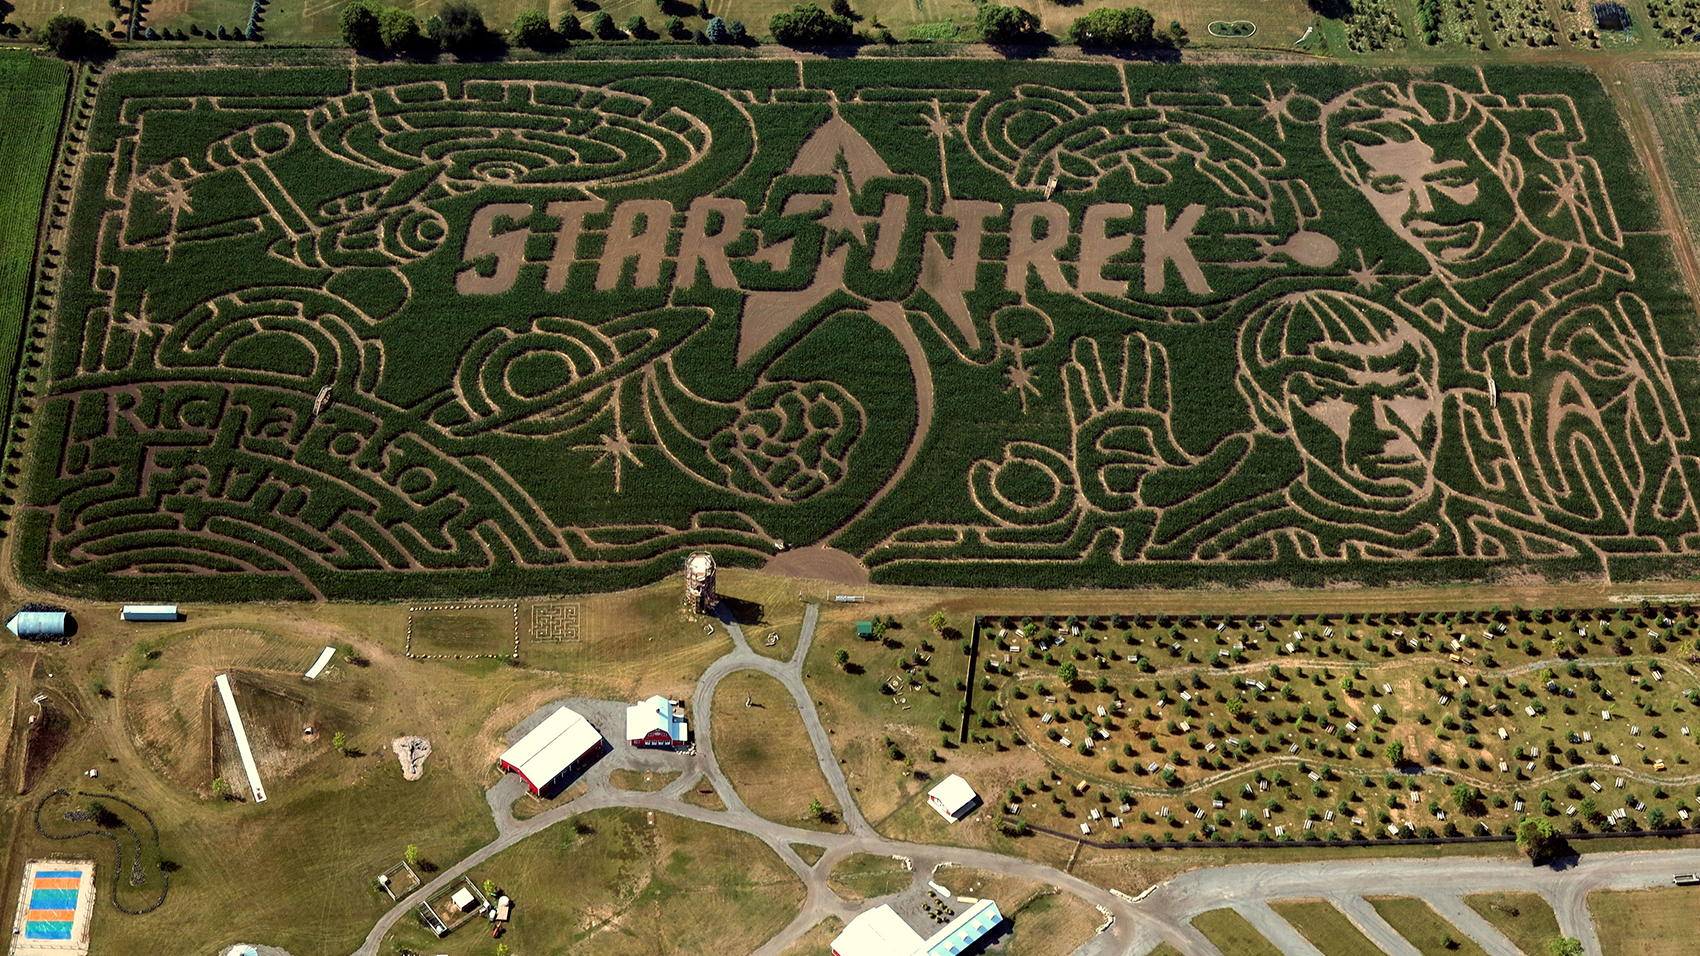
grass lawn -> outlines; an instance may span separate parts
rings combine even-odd
[[[1027,750],[1010,748],[1007,739],[972,727],[969,741],[962,744],[963,705],[969,660],[961,646],[972,619],[953,615],[942,637],[925,624],[937,606],[911,597],[870,602],[867,606],[824,605],[804,674],[824,724],[834,731],[835,750],[864,815],[888,837],[926,841],[976,842],[977,833],[959,824],[946,830],[939,816],[925,806],[925,791],[954,771],[969,781],[990,807],[997,805],[996,795],[1023,776],[1034,776],[1042,767]],[[856,637],[855,622],[874,617],[898,619],[879,642]],[[837,648],[848,650],[851,664],[844,670],[832,663]]]
[[[1326,956],[1386,956],[1342,912],[1330,903],[1318,900],[1274,902],[1271,907]]]
[[[714,703],[714,749],[723,772],[752,811],[768,820],[815,829],[845,832],[838,810],[802,723],[795,699],[777,680],[757,672],[744,671],[730,675],[717,685]],[[825,812],[820,820],[810,815],[811,802],[818,799]],[[756,706],[744,707],[746,699],[753,700]]]
[[[790,922],[800,910],[805,893],[801,881],[753,836],[660,813],[652,826],[642,810],[602,810],[557,825],[492,858],[469,874],[476,884],[488,878],[516,902],[506,942],[519,952],[568,952],[598,956],[646,956],[753,951]],[[393,944],[450,956],[486,956],[495,947],[476,922],[440,941],[411,921],[403,921],[392,934]]]
[[[661,772],[657,771],[642,771],[622,768],[611,771],[610,782],[618,789],[636,792],[654,792],[662,790],[680,776],[680,772],[676,771]]]
[[[829,950],[831,941],[844,930],[845,923],[837,917],[828,917],[815,925],[802,937],[782,952],[779,956],[816,956]]]
[[[1421,899],[1406,897],[1365,897],[1381,917],[1426,956],[1485,956],[1483,949],[1469,936],[1458,929]]]
[[[1599,891],[1589,894],[1588,905],[1599,935],[1602,956],[1684,956],[1695,951],[1694,915],[1695,895],[1690,887],[1671,886],[1637,891]]]
[[[1266,939],[1250,922],[1231,908],[1222,908],[1201,914],[1192,920],[1192,925],[1202,933],[1226,956],[1282,956],[1281,951]]]
[[[787,845],[805,862],[811,866],[817,863],[825,852],[824,848],[812,844],[798,843],[791,843]]]
[[[1147,956],[1184,956],[1177,950],[1171,944],[1164,942],[1155,947]]]
[[[684,792],[680,797],[681,801],[702,808],[712,810],[726,810],[725,804],[716,792],[711,782],[705,776],[693,787]]]
[[[1551,906],[1541,895],[1535,893],[1505,892],[1470,895],[1463,900],[1525,953],[1535,956],[1545,956],[1549,943],[1562,935]]]
[[[514,612],[512,604],[483,606],[465,606],[456,610],[418,610],[411,614],[412,652],[418,655],[481,655],[504,656],[511,654],[514,643]]]
[[[855,854],[840,861],[833,869],[828,884],[842,898],[855,902],[889,895],[902,891],[913,883],[915,874],[902,862],[887,855]]]
[[[215,949],[241,941],[262,940],[297,953],[352,951],[391,902],[368,887],[379,873],[402,859],[407,845],[418,845],[423,860],[440,865],[457,860],[496,836],[479,788],[444,773],[405,783],[393,758],[352,760],[341,786],[292,795],[287,785],[277,786],[266,804],[201,804],[119,785],[111,788],[151,813],[161,829],[162,856],[179,863],[164,907],[143,917],[122,915],[110,906],[105,875],[90,931],[97,952],[126,956],[179,952],[187,933]],[[18,857],[76,853],[90,855],[109,876],[112,860],[109,842],[90,838],[50,844],[27,826],[18,829]],[[256,879],[263,879],[264,892],[256,892]]]

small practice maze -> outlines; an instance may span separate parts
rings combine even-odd
[[[707,547],[725,564],[757,565],[785,544],[827,543],[862,558],[879,582],[1040,585],[1478,578],[1510,567],[1545,576],[1681,574],[1700,547],[1700,450],[1689,422],[1700,393],[1692,312],[1616,114],[1591,73],[1530,67],[1368,73],[1306,67],[1139,70],[1111,64],[744,62],[589,65],[569,83],[544,66],[118,70],[101,84],[75,208],[60,297],[45,380],[26,406],[33,444],[20,529],[23,574],[36,586],[129,598],[175,594],[189,578],[206,598],[556,593],[629,586],[673,572],[688,551]],[[1397,17],[1360,4],[1354,43],[1394,43]],[[566,608],[532,612],[540,640],[573,640]]]
[[[576,643],[582,640],[581,606],[577,604],[550,604],[546,605],[533,605],[530,610],[532,623],[531,640],[536,643]]]

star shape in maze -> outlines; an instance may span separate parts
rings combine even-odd
[[[169,210],[174,218],[179,214],[192,212],[189,191],[187,185],[181,182],[174,182],[157,197],[163,211]]]
[[[1021,351],[1015,351],[1012,366],[1005,373],[1008,384],[1005,390],[1006,394],[1012,391],[1017,393],[1021,400],[1023,413],[1027,412],[1027,393],[1031,392],[1035,398],[1041,394],[1035,383],[1036,376],[1034,372],[1025,368]]]
[[[632,442],[624,433],[617,422],[614,433],[601,436],[599,444],[593,444],[576,446],[573,450],[599,452],[598,456],[592,463],[591,467],[596,468],[607,462],[612,462],[616,493],[621,492],[623,473],[623,465],[626,460],[641,468],[643,464],[635,453],[635,448],[640,447],[639,443]]]
[[[1367,265],[1362,249],[1358,251],[1359,268],[1347,270],[1347,275],[1355,281],[1360,289],[1372,290],[1380,285],[1381,279],[1379,270],[1381,259],[1373,265]]]

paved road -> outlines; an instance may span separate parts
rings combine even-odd
[[[1322,896],[1341,906],[1389,956],[1416,956],[1416,952],[1357,895],[1366,891],[1421,896],[1482,944],[1491,956],[1519,956],[1515,948],[1461,902],[1462,894],[1506,890],[1539,892],[1552,903],[1564,933],[1581,938],[1591,956],[1599,956],[1598,942],[1586,906],[1586,894],[1598,888],[1626,889],[1667,883],[1672,872],[1700,870],[1700,850],[1602,854],[1537,869],[1515,861],[1450,858],[1439,860],[1378,860],[1215,867],[1186,873],[1157,888],[1137,904],[1053,867],[978,850],[906,843],[881,837],[860,814],[802,678],[802,666],[814,638],[819,607],[807,607],[798,647],[789,661],[776,661],[754,652],[736,622],[722,618],[735,647],[705,670],[694,691],[697,753],[636,752],[615,737],[614,750],[582,777],[587,793],[522,822],[511,815],[511,804],[524,790],[517,775],[506,776],[486,793],[498,838],[442,872],[378,921],[354,956],[377,956],[382,939],[417,903],[507,848],[564,820],[593,810],[620,807],[654,810],[748,833],[770,847],[804,882],[808,897],[795,920],[751,956],[776,956],[828,915],[849,921],[869,904],[842,901],[826,883],[835,863],[858,852],[911,858],[919,882],[944,863],[973,867],[1049,884],[1076,894],[1112,917],[1110,927],[1081,948],[1075,956],[1143,956],[1164,941],[1188,956],[1222,956],[1189,922],[1204,911],[1232,905],[1289,956],[1321,955],[1266,904],[1272,900]],[[748,809],[720,769],[713,750],[712,704],[715,688],[727,675],[747,669],[771,675],[795,698],[802,720],[849,832],[841,834],[806,830],[763,819]],[[632,793],[613,788],[608,778],[615,768],[679,771],[682,776],[658,793]],[[706,778],[726,805],[724,812],[693,807],[678,798]],[[813,867],[790,849],[791,842],[813,844],[827,851]],[[584,706],[600,715],[608,703],[587,701]]]
[[[1299,898],[1325,898],[1339,903],[1363,893],[1409,895],[1424,898],[1495,953],[1511,956],[1517,951],[1497,933],[1480,932],[1479,920],[1459,898],[1469,894],[1499,891],[1538,892],[1552,904],[1563,933],[1581,939],[1589,954],[1599,954],[1598,939],[1586,907],[1586,895],[1600,889],[1624,890],[1668,885],[1671,874],[1700,868],[1700,849],[1592,854],[1537,868],[1515,860],[1450,858],[1428,860],[1390,859],[1281,864],[1254,864],[1201,869],[1181,875],[1151,893],[1138,906],[1140,917],[1174,925],[1186,923],[1203,912],[1230,904],[1258,925],[1290,956],[1311,953],[1307,947],[1276,938],[1280,930],[1259,920],[1266,901]],[[1213,956],[1213,951],[1185,946],[1175,937],[1167,937],[1184,953]],[[1157,944],[1155,938],[1129,950],[1131,956],[1140,956]]]

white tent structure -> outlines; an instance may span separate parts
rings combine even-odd
[[[980,802],[980,798],[970,785],[959,775],[951,774],[928,792],[928,805],[950,822],[956,822],[970,810]]]
[[[973,902],[967,910],[925,940],[887,904],[857,916],[831,944],[833,956],[955,956],[972,946],[1004,920],[994,900],[984,899]]]
[[[499,766],[504,770],[518,773],[527,783],[532,794],[541,795],[570,771],[585,765],[602,752],[606,745],[600,733],[581,715],[563,706],[514,744],[499,757]]]

